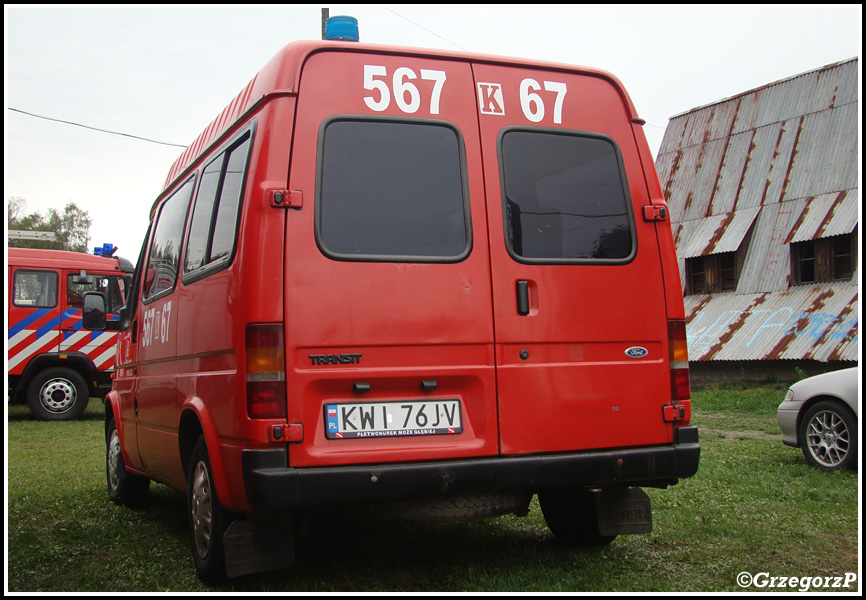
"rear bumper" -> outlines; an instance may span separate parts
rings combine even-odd
[[[495,457],[452,461],[385,464],[339,467],[287,468],[286,450],[243,450],[242,461],[247,497],[253,510],[262,511],[345,502],[414,498],[439,498],[459,493],[501,490],[525,490],[534,492],[542,488],[563,485],[603,486],[613,484],[654,487],[664,487],[695,474],[698,468],[700,448],[696,426],[677,429],[675,444],[617,450],[547,455]]]

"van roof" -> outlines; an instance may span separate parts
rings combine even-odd
[[[88,269],[96,271],[121,271],[119,259],[68,251],[24,248],[8,248],[8,265],[12,267],[47,268],[82,269]]]
[[[349,42],[319,41],[296,41],[288,44],[274,56],[175,161],[168,174],[163,190],[169,189],[176,180],[183,175],[196,160],[213,146],[219,144],[241,118],[258,104],[275,97],[298,95],[300,74],[304,63],[313,53],[325,51],[359,52],[424,57],[507,66],[511,65],[545,70],[570,72],[606,79],[616,88],[622,97],[630,120],[643,124],[631,100],[620,81],[612,74],[603,70],[580,66],[492,55],[453,51]]]

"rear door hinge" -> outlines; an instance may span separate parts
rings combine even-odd
[[[666,205],[656,205],[652,204],[643,206],[643,217],[645,221],[662,221],[666,220],[668,211]]]
[[[269,199],[271,207],[300,209],[303,205],[303,195],[302,191],[298,190],[274,189],[276,190],[269,190]]]
[[[684,405],[663,405],[663,422],[672,422],[685,420],[686,416],[686,411]]]
[[[279,424],[269,425],[268,434],[269,441],[276,442],[293,443],[302,442],[304,438],[303,423],[283,423]]]

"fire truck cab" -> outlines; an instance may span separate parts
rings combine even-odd
[[[466,518],[525,512],[536,493],[545,519],[557,537],[589,543],[605,543],[622,533],[646,533],[651,527],[649,499],[640,486],[665,487],[696,473],[700,447],[691,425],[683,301],[667,210],[640,119],[619,80],[601,70],[499,57],[346,42],[292,42],[273,58],[176,161],[152,210],[150,228],[120,320],[116,383],[105,401],[109,496],[117,503],[140,502],[153,479],[187,493],[192,552],[198,573],[205,581],[291,564],[293,519],[308,508],[345,502],[388,502],[418,516],[448,513]],[[99,294],[88,295],[92,327],[105,328]]]
[[[92,332],[82,328],[82,311],[86,292],[101,292],[107,302],[106,311],[115,318],[124,301],[124,278],[133,271],[132,264],[123,259],[54,250],[8,248],[8,293],[7,297],[8,349],[7,363],[10,400],[26,401],[33,415],[44,420],[67,420],[76,418],[86,407],[90,396],[103,398],[111,388],[117,332]]]

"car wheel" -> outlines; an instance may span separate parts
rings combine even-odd
[[[107,426],[106,445],[106,465],[107,483],[110,499],[117,504],[121,505],[134,506],[140,505],[148,495],[150,479],[128,473],[125,469],[119,437],[114,420],[112,418]]]
[[[28,388],[27,400],[30,411],[33,415],[42,420],[70,420],[79,416],[85,409],[89,400],[89,389],[83,377],[74,370],[61,367],[53,367],[45,370],[34,377]]]
[[[189,468],[188,485],[188,524],[196,570],[202,581],[211,584],[226,580],[225,556],[223,542],[223,534],[225,530],[225,514],[216,494],[211,466],[204,437],[202,435],[197,442],[193,450]]]
[[[575,486],[563,486],[540,491],[538,495],[540,507],[546,523],[557,539],[567,543],[585,546],[599,546],[608,544],[618,536],[604,536],[598,533],[598,514],[594,494],[587,489]]]
[[[804,456],[811,465],[823,470],[834,470],[842,468],[854,468],[857,460],[857,420],[852,411],[837,401],[824,400],[812,405],[805,413],[800,424],[799,439]]]

